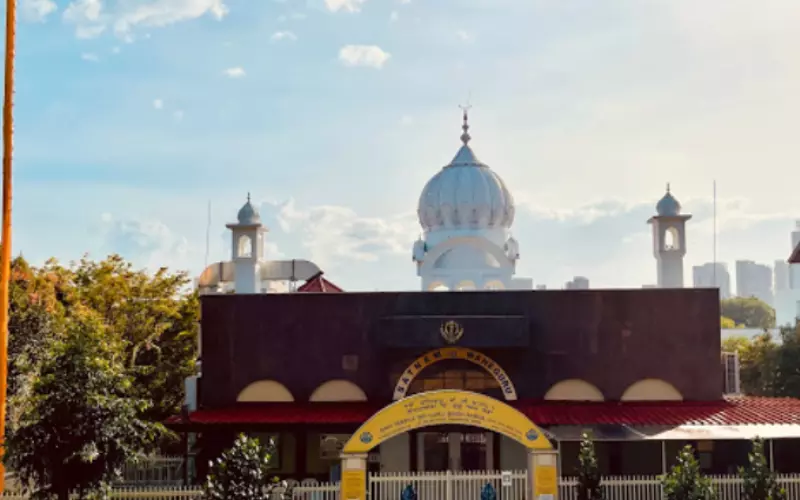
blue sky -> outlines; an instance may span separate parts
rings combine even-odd
[[[228,257],[225,229],[250,190],[268,224],[271,257],[314,259],[334,281],[349,289],[405,289],[418,287],[409,249],[419,230],[414,214],[419,193],[427,180],[452,157],[458,145],[460,105],[471,95],[473,148],[512,188],[518,206],[514,232],[522,247],[519,274],[558,288],[575,274],[589,276],[594,286],[638,286],[656,280],[647,221],[667,182],[695,218],[690,223],[687,266],[711,260],[711,184],[717,178],[719,190],[719,260],[747,258],[769,263],[789,255],[789,234],[800,211],[796,179],[800,62],[796,56],[800,4],[795,0],[773,0],[762,5],[740,0],[457,0],[20,0],[23,17],[18,33],[14,230],[14,250],[39,263],[52,255],[62,260],[119,252],[142,266],[166,265],[199,273],[205,259],[207,204],[212,201],[211,261]]]

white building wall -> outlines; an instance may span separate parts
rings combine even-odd
[[[409,472],[410,458],[410,437],[409,433],[404,433],[385,442],[380,445],[381,469],[382,472]]]
[[[500,461],[499,468],[502,470],[523,470],[527,468],[527,450],[520,444],[506,436],[498,435],[500,448]]]

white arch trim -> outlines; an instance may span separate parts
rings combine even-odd
[[[622,401],[682,401],[684,396],[672,385],[667,382],[660,379],[644,379],[634,383],[626,389],[621,398]]]
[[[237,397],[237,402],[293,402],[294,398],[290,391],[282,384],[273,380],[262,380],[249,384],[245,389],[241,391]]]
[[[443,254],[452,249],[459,246],[470,246],[484,251],[490,254],[500,263],[500,267],[493,271],[499,271],[503,270],[508,272],[513,271],[513,266],[504,252],[502,248],[483,238],[463,236],[459,237],[450,238],[438,244],[426,254],[425,258],[418,271],[418,275],[422,276],[434,274],[441,271],[434,268],[434,264]]]
[[[605,399],[601,391],[594,385],[580,379],[567,379],[554,384],[548,391],[544,397],[545,400],[562,401],[604,401]]]
[[[367,397],[364,391],[354,383],[346,380],[331,380],[322,384],[315,389],[310,397],[310,402],[332,402],[355,401],[366,401]]]

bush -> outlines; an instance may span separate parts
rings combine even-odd
[[[268,462],[274,450],[271,442],[265,447],[255,438],[250,438],[244,434],[240,434],[231,448],[227,450],[215,461],[211,462],[205,486],[205,497],[209,500],[261,500],[266,497],[271,483],[268,477]]]
[[[601,483],[601,478],[593,442],[589,434],[583,433],[581,441],[579,455],[579,464],[577,472],[577,482],[576,487],[578,500],[601,500],[604,498]]]
[[[739,474],[743,481],[743,500],[786,500],[786,494],[784,490],[779,487],[774,474],[769,467],[764,452],[764,442],[760,439],[755,439],[752,444],[752,451],[749,455],[748,462],[748,466],[739,468]]]
[[[705,477],[702,473],[691,446],[685,446],[678,456],[678,462],[662,479],[665,500],[716,500],[716,492],[709,478]]]

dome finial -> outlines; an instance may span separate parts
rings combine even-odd
[[[251,200],[251,196],[249,191],[248,190],[247,197],[247,202],[249,203]]]
[[[667,182],[666,187],[666,192],[669,193],[670,193],[670,184],[671,183]]]
[[[466,105],[462,105],[458,106],[462,109],[463,115],[463,119],[462,128],[463,134],[459,137],[464,145],[468,145],[469,141],[471,140],[471,136],[468,132],[469,128],[468,119],[468,112],[471,106],[468,102]]]

